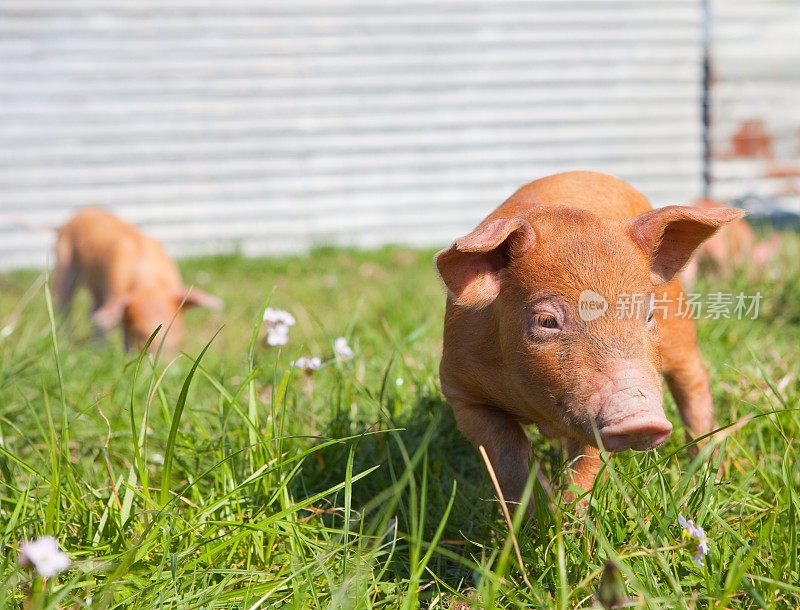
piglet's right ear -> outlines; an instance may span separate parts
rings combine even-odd
[[[92,314],[93,321],[104,330],[109,330],[121,323],[126,309],[131,301],[130,296],[124,295],[110,299]]]
[[[435,257],[435,262],[441,277],[457,304],[472,307],[482,307],[491,303],[499,294],[509,262],[514,258],[533,248],[535,244],[535,234],[530,224],[524,219],[516,217],[500,219],[483,223],[471,233],[455,242],[452,246],[439,252]]]

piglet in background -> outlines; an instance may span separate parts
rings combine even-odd
[[[94,304],[92,317],[102,332],[119,325],[123,326],[126,348],[142,349],[153,332],[161,324],[162,329],[149,347],[154,353],[163,339],[166,352],[175,352],[182,342],[185,330],[180,306],[203,306],[220,310],[223,301],[196,288],[189,289],[183,285],[178,267],[157,240],[144,235],[134,226],[99,208],[83,208],[58,231],[56,245],[56,266],[54,274],[54,293],[61,310],[68,310],[75,289],[82,284],[90,291]],[[169,333],[163,334],[171,322]]]
[[[696,254],[679,274],[680,281],[685,289],[690,290],[695,286],[699,268],[703,265],[709,265],[715,274],[728,278],[736,269],[744,269],[752,281],[756,275],[774,256],[780,245],[781,236],[777,233],[762,241],[757,241],[750,225],[743,219],[734,222],[723,228],[701,245]],[[699,209],[724,209],[725,205],[717,201],[709,199],[702,199],[692,204]]]
[[[694,320],[677,314],[683,289],[675,277],[697,248],[721,226],[743,217],[743,210],[724,208],[702,209],[674,206],[653,210],[644,195],[618,178],[591,172],[571,172],[540,179],[520,189],[488,217],[475,230],[435,256],[437,268],[448,290],[440,376],[442,390],[452,407],[459,428],[476,447],[484,446],[506,499],[520,503],[528,477],[531,446],[522,427],[535,424],[544,436],[564,438],[571,460],[571,482],[589,490],[600,468],[598,444],[611,451],[645,450],[660,446],[670,435],[673,426],[664,414],[660,374],[664,375],[690,437],[702,436],[715,428],[709,381],[696,342]],[[616,303],[637,296],[640,307],[620,315]]]

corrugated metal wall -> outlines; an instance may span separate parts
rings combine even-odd
[[[800,2],[796,0],[711,0],[712,47],[711,116],[711,194],[727,201],[753,196],[747,204],[757,211],[782,209],[800,213]]]
[[[525,181],[554,172],[580,168],[609,171],[629,180],[659,204],[685,201],[701,192],[701,10],[698,0],[523,0],[360,0],[227,0],[3,0],[0,4],[0,268],[43,263],[50,236],[2,225],[10,219],[59,224],[79,205],[104,204],[163,240],[174,254],[240,248],[248,253],[293,252],[318,243],[370,245],[391,242],[443,245],[464,232]]]

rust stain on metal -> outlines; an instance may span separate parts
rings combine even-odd
[[[789,166],[773,165],[765,172],[765,177],[770,178],[795,178],[800,177],[800,166]]]
[[[731,150],[725,157],[766,158],[770,159],[774,156],[772,148],[772,137],[768,132],[763,121],[756,119],[742,122],[738,130],[731,139]]]

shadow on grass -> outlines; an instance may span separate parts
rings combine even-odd
[[[419,523],[423,541],[431,541],[447,509],[454,483],[456,491],[452,507],[438,543],[443,552],[435,552],[429,567],[443,583],[457,591],[473,586],[475,574],[469,566],[482,563],[504,543],[508,532],[492,487],[479,454],[458,430],[451,409],[440,393],[418,394],[414,408],[400,408],[390,396],[386,401],[378,422],[352,418],[341,411],[330,422],[324,433],[328,438],[342,438],[363,432],[361,437],[323,448],[311,455],[296,478],[294,492],[305,497],[329,488],[346,479],[347,463],[352,450],[352,473],[359,473],[378,465],[376,470],[352,486],[351,507],[359,516],[351,518],[350,529],[368,531],[371,523],[396,519],[399,544],[389,569],[397,578],[409,578],[408,558],[411,546],[408,541]],[[546,476],[560,469],[563,457],[559,448],[536,435],[533,448]],[[327,527],[341,528],[343,523],[344,492],[330,498],[329,512],[321,514]],[[521,535],[537,537],[532,530]],[[425,501],[420,502],[424,487]],[[413,472],[410,482],[405,478]]]
[[[331,438],[341,438],[364,431],[364,435],[352,440],[323,448],[315,453],[304,463],[302,472],[295,480],[296,494],[308,496],[345,481],[349,455],[353,455],[352,473],[359,473],[378,465],[374,472],[353,484],[351,506],[358,516],[351,523],[351,531],[357,531],[361,524],[366,532],[370,524],[387,518],[396,520],[399,545],[391,569],[400,578],[408,578],[407,557],[409,545],[402,541],[421,523],[422,540],[431,541],[446,510],[455,481],[456,491],[452,508],[438,545],[465,559],[481,549],[470,542],[491,540],[499,511],[478,454],[458,430],[450,408],[440,395],[420,395],[414,408],[395,408],[395,398],[389,397],[377,422],[353,418],[341,411],[330,422],[323,434]],[[435,553],[430,566],[440,578],[455,588],[466,578],[471,584],[472,574],[458,560]],[[342,511],[333,511],[323,515],[326,525],[341,528],[343,524]],[[344,506],[344,493],[331,497],[332,507]]]

